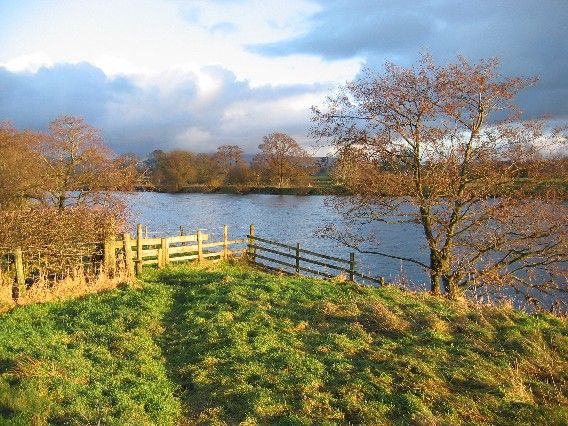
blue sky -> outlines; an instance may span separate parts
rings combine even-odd
[[[408,65],[416,61],[421,51],[429,50],[438,62],[452,61],[459,53],[474,59],[493,56],[502,58],[504,75],[540,75],[540,84],[522,95],[519,101],[528,117],[548,113],[560,120],[568,118],[568,0],[504,0],[360,1],[356,0],[300,1],[199,0],[191,1],[155,0],[70,0],[0,1],[0,121],[12,121],[17,127],[43,129],[59,114],[82,115],[90,123],[102,129],[107,140],[116,152],[147,153],[153,149],[185,148],[208,153],[223,144],[238,144],[253,153],[264,134],[284,130],[308,147],[309,107],[320,103],[331,89],[356,77],[364,65],[379,69],[386,60]]]

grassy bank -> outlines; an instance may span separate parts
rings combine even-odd
[[[0,424],[249,424],[301,425],[306,424],[568,424],[568,325],[565,320],[546,315],[532,316],[505,308],[480,308],[391,288],[373,289],[346,283],[269,275],[236,264],[204,267],[188,267],[146,272],[139,286],[131,286],[75,300],[22,307],[0,316]]]
[[[264,186],[219,186],[193,185],[182,188],[181,192],[186,193],[208,193],[231,194],[263,194],[286,195],[348,195],[349,193],[346,188],[340,185],[318,186],[290,187]]]

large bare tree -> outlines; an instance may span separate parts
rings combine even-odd
[[[382,74],[369,70],[328,98],[324,108],[313,107],[313,137],[335,146],[339,157],[337,172],[354,195],[348,204],[338,200],[335,205],[353,222],[417,223],[421,226],[429,253],[429,261],[423,261],[407,253],[392,253],[381,251],[380,236],[363,236],[330,226],[326,234],[362,251],[414,263],[429,271],[432,293],[446,292],[454,297],[473,287],[484,286],[512,288],[532,299],[535,285],[544,292],[566,291],[568,250],[567,235],[568,209],[565,202],[557,200],[545,193],[535,194],[529,183],[519,184],[519,172],[567,142],[563,129],[551,129],[544,120],[520,121],[520,114],[513,101],[518,92],[534,83],[536,79],[504,78],[498,73],[499,61],[492,59],[473,64],[461,57],[455,62],[442,67],[425,54],[414,67],[401,67],[388,62]]]

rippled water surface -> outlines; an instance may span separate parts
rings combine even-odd
[[[339,246],[334,241],[318,238],[315,234],[317,229],[329,223],[344,225],[340,215],[330,207],[325,205],[323,196],[301,196],[256,194],[246,195],[214,194],[171,194],[144,192],[136,192],[122,195],[130,208],[132,223],[141,223],[148,226],[150,234],[159,235],[177,235],[181,224],[187,233],[200,229],[210,234],[210,240],[221,240],[223,223],[229,225],[230,238],[241,238],[247,235],[249,224],[255,224],[257,235],[283,242],[294,244],[299,241],[304,248],[348,259],[350,249]],[[427,261],[425,243],[419,227],[410,225],[397,225],[373,224],[368,227],[381,241],[383,251],[408,257],[415,257],[422,261]],[[427,276],[421,267],[391,259],[356,253],[357,270],[375,276],[384,276],[388,279],[402,277],[420,288],[427,280]]]

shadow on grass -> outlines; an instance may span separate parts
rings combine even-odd
[[[195,365],[202,361],[201,354],[207,342],[204,335],[202,341],[197,341],[196,324],[188,319],[188,315],[196,304],[207,305],[210,293],[208,289],[211,283],[221,280],[223,275],[217,272],[178,270],[165,270],[158,273],[158,281],[171,287],[172,301],[171,308],[163,318],[164,331],[159,342],[165,357],[170,378],[177,386],[175,396],[181,400],[185,416],[192,416],[194,412],[199,412],[207,407],[207,402],[196,396],[196,387],[191,373],[186,370],[188,366]],[[199,395],[214,394],[214,386],[200,388]],[[211,312],[215,311],[215,307],[211,306]]]

